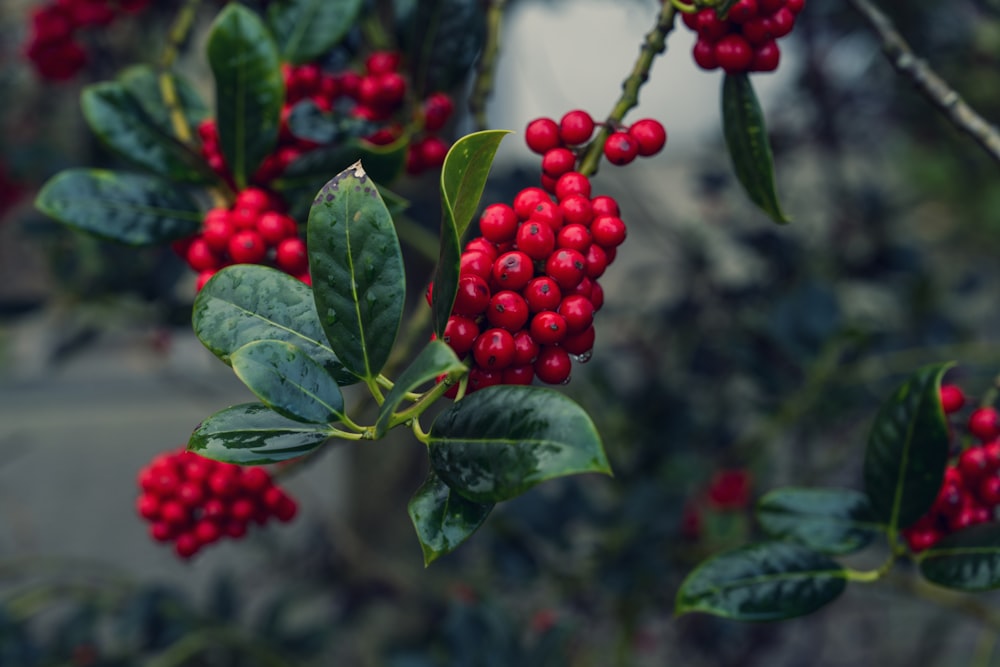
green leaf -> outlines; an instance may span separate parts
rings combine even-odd
[[[357,382],[358,378],[344,369],[328,342],[319,321],[311,288],[292,276],[272,268],[256,265],[234,265],[220,270],[206,284],[195,299],[192,317],[194,331],[205,347],[227,364],[235,351],[252,342],[262,340],[277,340],[289,343],[303,350],[307,356],[319,364],[342,386]]]
[[[390,420],[397,407],[403,402],[406,393],[415,391],[420,387],[435,380],[439,376],[445,374],[458,374],[464,372],[466,368],[447,344],[440,340],[434,340],[427,345],[405,371],[399,376],[380,409],[379,415],[375,426],[375,438],[382,437],[390,426]]]
[[[233,370],[245,385],[266,405],[283,416],[303,422],[321,424],[337,422],[342,419],[344,407],[343,397],[335,379],[323,367],[313,360],[299,347],[281,340],[259,340],[240,347],[230,357]]]
[[[455,492],[431,470],[424,483],[409,501],[408,512],[418,537],[423,553],[425,565],[454,550],[479,528],[494,506],[493,503],[476,503],[465,498]]]
[[[127,90],[122,84],[115,82],[103,82],[86,86],[81,95],[81,107],[89,126],[102,143],[125,159],[158,175],[180,182],[204,182],[212,179],[207,172],[198,168],[202,163],[199,157],[178,141],[147,114],[140,103]]]
[[[840,565],[828,557],[801,545],[781,542],[761,542],[717,555],[700,564],[682,583],[676,598],[676,613],[702,612],[739,621],[774,621],[805,615],[832,601],[842,593],[846,586],[846,573]]]
[[[403,35],[412,70],[415,92],[419,97],[433,91],[451,89],[466,79],[482,47],[486,32],[486,24],[482,4],[479,0],[421,0],[407,19],[409,24]]]
[[[134,246],[164,243],[191,235],[200,228],[203,217],[196,204],[184,191],[171,183],[158,177],[95,169],[70,169],[58,173],[45,184],[38,194],[35,203],[39,210],[64,224],[102,238]]]
[[[940,379],[951,364],[936,364],[923,367],[906,380],[880,408],[871,427],[864,463],[865,484],[875,518],[893,531],[911,525],[929,510],[942,483],[949,447],[949,430],[940,402]]]
[[[284,59],[295,64],[303,64],[317,59],[338,44],[356,21],[362,5],[362,0],[338,0],[334,2],[327,0],[272,0],[268,8],[268,22],[274,34]]]
[[[770,492],[760,499],[756,510],[758,520],[769,537],[798,542],[823,553],[832,554],[848,554],[859,550],[868,545],[877,534],[884,532],[884,527],[874,520],[867,496],[860,492],[844,489],[783,488]]]
[[[970,527],[947,536],[932,547],[920,553],[917,558],[920,570],[924,577],[937,584],[952,589],[971,592],[990,590],[1000,588],[1000,524],[988,523]]]
[[[214,75],[219,139],[221,151],[238,186],[243,189],[261,161],[274,149],[278,138],[280,115],[285,93],[277,47],[268,29],[255,13],[238,3],[229,3],[220,13],[212,26],[207,45],[208,60]]]
[[[327,183],[317,195],[310,211],[307,230],[310,265],[317,311],[332,348],[346,368],[362,378],[375,378],[387,360],[398,331],[405,300],[405,277],[401,251],[392,220],[375,184],[367,175],[359,162],[343,171]]]
[[[187,449],[210,459],[243,465],[259,465],[279,462],[307,454],[322,445],[330,436],[330,428],[324,425],[308,424],[286,418],[260,403],[239,404],[220,411],[200,423],[189,440]]]
[[[439,262],[435,273],[432,300],[435,333],[441,337],[453,306],[458,284],[461,247],[461,238],[469,226],[476,212],[497,150],[501,141],[510,132],[505,130],[488,130],[467,135],[456,141],[447,154],[441,172],[442,218]]]
[[[483,503],[503,501],[521,494],[539,483],[553,478],[587,472],[611,473],[600,438],[589,416],[580,406],[558,392],[530,386],[500,385],[480,390],[467,396],[439,415],[431,428],[428,440],[431,466],[444,482],[470,500]]]
[[[781,210],[775,186],[773,160],[766,129],[764,116],[749,78],[745,73],[727,74],[724,79],[722,94],[722,111],[724,135],[736,175],[750,199],[776,222],[785,223],[790,221]]]
[[[171,118],[171,106],[182,114],[183,120],[192,132],[197,128],[198,124],[210,115],[209,108],[196,89],[187,79],[172,71],[159,72],[149,65],[135,65],[128,68],[118,75],[117,80],[140,105],[147,116],[162,132],[178,139],[176,128]],[[166,83],[172,87],[173,98],[168,98],[164,85]],[[173,105],[168,104],[168,99],[173,99]]]

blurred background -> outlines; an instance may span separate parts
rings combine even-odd
[[[778,227],[753,208],[733,178],[719,126],[720,73],[697,70],[691,59],[692,34],[678,25],[628,120],[657,117],[670,134],[664,153],[621,169],[603,165],[594,192],[617,197],[630,235],[606,277],[594,355],[563,390],[589,410],[603,437],[616,477],[559,479],[498,507],[464,547],[424,569],[405,503],[424,478],[424,452],[405,436],[372,446],[338,446],[283,481],[302,508],[294,523],[255,530],[247,539],[214,546],[187,563],[150,538],[135,510],[138,470],[160,452],[180,448],[201,418],[251,396],[189,331],[195,276],[169,248],[126,249],[73,232],[37,213],[31,202],[42,183],[62,168],[116,164],[86,128],[77,103],[82,85],[110,78],[128,64],[154,61],[178,3],[161,3],[81,37],[89,60],[78,74],[58,83],[41,77],[23,57],[33,0],[5,0],[0,10],[0,421],[0,666],[232,665],[485,666],[709,666],[1000,665],[994,632],[966,613],[915,597],[904,578],[850,589],[841,600],[808,617],[773,625],[744,625],[701,616],[673,617],[673,597],[682,578],[704,557],[757,535],[750,513],[755,498],[780,485],[861,486],[860,466],[869,420],[900,379],[926,362],[957,360],[952,376],[975,400],[994,385],[999,367],[1000,192],[997,165],[894,73],[870,30],[843,0],[809,0],[783,50],[779,72],[752,76],[766,113],[782,200],[793,224]],[[504,12],[495,88],[486,110],[490,127],[517,130],[501,147],[483,202],[505,201],[538,179],[538,158],[525,149],[521,133],[529,120],[578,108],[605,117],[660,7],[646,0],[510,0]],[[939,2],[887,0],[880,3],[914,47],[987,119],[1000,119],[1000,5],[991,0]],[[391,184],[412,203],[406,216],[435,233],[440,214],[434,173]],[[179,66],[212,98],[202,42],[218,3],[204,2]],[[431,264],[404,246],[417,286],[430,276]],[[474,127],[465,115],[451,128],[455,137]],[[469,82],[454,92],[461,111]],[[411,307],[424,307],[414,286]]]

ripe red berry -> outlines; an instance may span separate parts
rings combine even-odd
[[[556,178],[574,169],[576,162],[576,157],[569,149],[558,147],[549,150],[543,156],[541,163],[542,172],[552,178]]]
[[[595,327],[591,326],[586,329],[577,333],[567,335],[560,344],[562,348],[572,355],[577,355],[579,361],[585,361],[589,358],[595,342],[596,336]]]
[[[729,30],[728,23],[719,19],[714,8],[706,8],[699,11],[696,18],[696,29],[700,37],[711,42],[715,42],[719,40],[727,34]]]
[[[943,411],[950,414],[956,412],[962,408],[965,402],[965,397],[960,387],[953,384],[945,384],[940,386],[940,397]]]
[[[698,66],[705,70],[711,70],[716,69],[719,65],[715,52],[715,42],[702,37],[695,42],[692,52],[693,59]]]
[[[136,508],[139,515],[144,519],[152,521],[159,518],[161,506],[160,500],[157,496],[150,494],[144,494],[138,497]]]
[[[580,194],[574,194],[566,197],[560,200],[559,206],[563,216],[564,223],[569,224],[576,224],[589,225],[593,218],[593,207],[589,198]]]
[[[595,243],[605,248],[614,248],[624,242],[627,232],[624,222],[619,217],[605,216],[601,216],[593,221],[590,227],[590,231],[593,237]]]
[[[525,133],[525,140],[530,150],[539,154],[543,154],[547,151],[560,145],[559,128],[555,121],[549,118],[539,118],[532,121],[527,125]]]
[[[998,414],[995,408],[991,407],[982,407],[973,411],[969,419],[968,427],[970,432],[979,439],[985,441],[995,438],[1000,434],[1000,422],[998,422]]]
[[[514,334],[515,352],[512,364],[515,366],[521,366],[533,363],[537,357],[541,348],[527,330],[521,330]]]
[[[563,289],[569,290],[575,287],[585,275],[586,265],[586,259],[579,251],[563,248],[553,253],[546,262],[545,272]]]
[[[554,232],[559,230],[563,226],[562,210],[557,204],[549,200],[545,200],[538,203],[530,213],[528,220],[547,223]]]
[[[475,321],[469,318],[453,315],[447,321],[442,338],[453,350],[459,358],[465,357],[471,349],[479,333],[479,328]]]
[[[534,275],[534,267],[531,256],[520,250],[516,250],[505,253],[497,258],[492,267],[492,278],[501,289],[510,290],[520,290],[528,284]]]
[[[532,279],[524,289],[522,295],[525,299],[531,312],[535,313],[547,310],[555,310],[558,306],[562,299],[562,292],[557,282],[549,276],[540,276]]]
[[[262,262],[265,258],[267,251],[267,246],[260,234],[252,229],[241,229],[233,234],[228,247],[229,253],[235,263],[254,264]]]
[[[184,504],[177,500],[168,500],[161,505],[161,515],[164,521],[174,526],[183,526],[187,524],[190,516],[188,508]]]
[[[452,311],[456,314],[473,318],[484,312],[488,306],[491,294],[488,284],[482,277],[474,274],[465,274],[460,277],[455,301]]]
[[[731,6],[727,14],[727,20],[732,23],[737,24],[742,24],[751,19],[755,18],[758,14],[758,4],[757,0],[738,0],[735,4]]]
[[[492,370],[475,366],[469,370],[467,391],[470,393],[487,387],[501,384],[503,379],[503,371]]]
[[[769,17],[770,32],[774,38],[779,38],[788,34],[793,30],[795,21],[795,14],[786,7],[779,10]]]
[[[552,311],[543,311],[538,313],[531,319],[530,328],[530,332],[533,339],[540,345],[549,345],[556,344],[562,341],[567,334],[567,324],[565,318],[561,315]]]
[[[627,164],[634,160],[638,154],[639,148],[638,142],[633,139],[628,133],[619,131],[611,134],[606,140],[603,148],[605,157],[613,164],[620,166]]]
[[[491,326],[505,329],[513,333],[523,328],[526,324],[530,315],[528,306],[524,298],[516,292],[509,290],[504,290],[494,294],[491,298],[486,312],[488,321]]]
[[[785,7],[794,14],[800,13],[804,7],[805,0],[786,0]]]
[[[756,47],[772,40],[774,37],[771,32],[771,24],[768,18],[759,17],[749,21],[742,25],[741,32],[750,45]]]
[[[581,295],[572,294],[565,297],[557,308],[557,312],[565,318],[568,333],[573,334],[579,333],[590,327],[593,321],[595,311],[593,305],[589,299]]]
[[[462,253],[460,260],[460,275],[470,273],[475,274],[488,280],[491,278],[495,258],[484,252],[475,250],[470,250]]]
[[[522,224],[517,231],[515,242],[519,250],[534,260],[545,260],[555,248],[556,242],[556,236],[550,224],[543,221],[530,220]]]
[[[257,222],[256,229],[261,236],[269,246],[276,246],[283,240],[297,235],[297,225],[293,219],[275,211],[268,211],[261,214]]]
[[[588,248],[585,255],[586,261],[586,274],[588,278],[595,279],[600,277],[605,271],[609,263],[607,253],[603,247],[597,244],[591,244]]]
[[[967,484],[971,482],[974,487],[976,480],[982,476],[987,472],[989,463],[984,448],[979,446],[974,446],[966,449],[960,454],[958,461],[958,468]]]
[[[200,545],[207,545],[216,542],[221,536],[221,530],[216,522],[206,519],[198,521],[194,528],[194,534]]]
[[[215,270],[221,267],[222,261],[212,250],[203,238],[196,238],[190,244],[187,249],[185,258],[190,267],[196,271]]]
[[[737,73],[747,71],[752,63],[753,51],[746,39],[739,34],[730,34],[719,40],[715,46],[715,56],[719,66],[729,73]]]
[[[572,363],[568,353],[563,348],[556,346],[543,346],[534,364],[535,374],[541,381],[550,384],[562,384],[569,381]]]
[[[514,239],[518,226],[518,216],[512,207],[502,203],[497,203],[486,206],[479,220],[480,231],[483,237],[493,243],[502,243]]]
[[[424,168],[433,169],[441,167],[443,165],[449,149],[449,144],[441,138],[436,136],[428,136],[419,142],[420,159]]]
[[[594,306],[595,312],[600,310],[604,302],[604,291],[602,286],[594,279],[592,282],[592,289],[590,299]]]
[[[775,41],[771,40],[757,46],[753,50],[753,58],[750,68],[752,71],[763,72],[769,72],[777,69],[780,62],[780,49]]]
[[[638,145],[638,155],[643,156],[650,156],[655,154],[662,150],[667,140],[667,135],[663,125],[654,119],[642,119],[631,125],[628,130],[628,133]]]
[[[918,553],[934,546],[944,535],[936,529],[932,528],[924,528],[907,532],[906,536],[910,548],[914,553]]]
[[[559,230],[556,240],[556,245],[561,248],[568,248],[576,250],[582,253],[586,253],[593,241],[591,233],[586,226],[579,224],[569,224]]]
[[[239,478],[233,469],[226,467],[218,470],[210,476],[208,482],[211,492],[216,496],[220,498],[229,498],[234,496],[239,490]]]
[[[371,74],[382,74],[396,71],[399,67],[401,58],[401,53],[393,51],[375,51],[368,56],[365,61],[366,71]]]
[[[241,191],[236,195],[235,204],[235,208],[248,208],[260,212],[265,211],[270,202],[270,198],[266,192],[258,188],[251,187]]]
[[[591,194],[591,184],[588,177],[578,172],[569,172],[559,177],[556,183],[555,190],[556,197],[560,202],[573,195],[581,195],[589,198]]]
[[[572,110],[564,115],[560,121],[559,126],[559,137],[564,144],[571,145],[577,145],[588,142],[595,128],[595,124],[590,114],[582,110]]]
[[[983,477],[977,488],[979,499],[986,505],[990,507],[995,507],[1000,504],[1000,478],[996,474]]]
[[[449,95],[439,92],[432,94],[424,100],[423,106],[424,112],[424,129],[430,132],[434,132],[440,130],[446,123],[452,114],[454,109],[454,105]]]
[[[591,201],[593,212],[595,218],[606,215],[613,216],[619,216],[620,212],[618,205],[615,199],[609,196],[601,195],[593,198]]]
[[[191,557],[196,554],[200,547],[199,539],[192,533],[183,533],[177,536],[175,543],[175,551],[181,558],[186,559]]]
[[[534,371],[533,367],[530,363],[523,365],[513,365],[503,370],[502,375],[502,384],[509,385],[530,385],[534,377]]]
[[[306,246],[304,241],[298,237],[283,239],[276,248],[275,262],[278,267],[289,274],[296,275],[303,273],[308,270],[308,256]]]
[[[490,258],[491,264],[499,254],[496,244],[481,236],[472,239],[465,245],[465,251],[469,252],[474,251],[478,251],[487,254]]]
[[[478,366],[490,370],[499,371],[509,366],[513,360],[515,348],[513,337],[509,331],[501,328],[493,328],[482,333],[476,340],[473,349],[473,356]]]

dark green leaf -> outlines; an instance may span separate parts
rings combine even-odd
[[[336,381],[323,367],[313,360],[301,349],[290,343],[279,340],[261,340],[244,345],[233,352],[230,358],[233,370],[245,385],[266,405],[283,416],[303,422],[320,424],[337,422],[342,418],[344,406],[342,395]]]
[[[362,0],[272,0],[268,8],[268,19],[284,59],[295,64],[303,64],[317,59],[340,42],[355,22],[362,5]]]
[[[473,502],[456,493],[431,471],[424,483],[413,496],[408,505],[408,512],[420,542],[423,553],[425,565],[454,550],[478,529],[494,506],[492,503],[481,504]]]
[[[162,132],[179,139],[176,127],[171,117],[173,111],[178,111],[191,133],[195,131],[199,123],[209,116],[209,108],[198,92],[188,80],[173,71],[158,72],[149,65],[134,65],[119,74],[117,79],[141,106],[143,110]],[[175,96],[168,98],[168,92]]]
[[[259,403],[248,403],[238,405],[219,411],[202,422],[195,430],[188,443],[188,450],[211,459],[243,465],[259,465],[283,461],[307,454],[323,444],[330,436],[329,426],[310,424],[288,419]]]
[[[322,110],[310,97],[295,104],[288,116],[288,128],[292,135],[299,139],[307,140],[320,144],[342,143],[350,139],[361,137],[372,133],[375,127],[367,121],[338,113]],[[361,158],[356,158],[343,163],[336,171],[341,171],[344,167]],[[313,151],[307,151],[303,156],[310,156]],[[340,146],[341,152],[345,152],[345,147]]]
[[[831,554],[847,554],[861,549],[868,545],[875,536],[884,531],[884,527],[874,521],[867,496],[857,491],[841,489],[785,488],[770,492],[760,499],[757,508],[757,517],[764,531],[772,538],[795,541],[821,552]]]
[[[924,515],[931,506],[942,483],[949,447],[949,429],[940,402],[940,380],[950,364],[934,364],[919,369],[881,406],[870,431],[864,463],[865,484],[875,518],[893,530],[911,525]]]
[[[801,545],[781,542],[762,542],[717,555],[702,563],[683,581],[677,595],[676,610],[678,614],[701,612],[741,621],[775,621],[808,614],[837,598],[846,587],[846,573],[840,565],[828,557]]]
[[[508,132],[504,130],[488,130],[464,136],[453,145],[446,156],[441,175],[442,217],[439,261],[434,280],[432,303],[435,331],[440,338],[452,309],[458,284],[461,238],[470,224],[479,204],[499,144]]]
[[[175,185],[158,177],[94,169],[71,169],[59,173],[47,182],[38,194],[35,204],[39,210],[62,223],[98,237],[131,245],[149,245],[169,242],[195,233],[201,227],[202,215],[194,201]]]
[[[722,110],[724,135],[736,175],[750,199],[776,222],[785,223],[790,221],[781,210],[775,186],[773,160],[763,114],[748,76],[744,73],[725,75],[722,94]]]
[[[498,502],[517,496],[543,481],[567,475],[589,472],[611,473],[600,438],[589,416],[580,406],[558,392],[529,386],[501,385],[486,388],[469,395],[438,416],[430,430],[429,447],[431,466],[444,482],[468,499],[481,503]]]
[[[332,348],[346,368],[363,378],[375,378],[388,358],[400,324],[405,300],[405,278],[401,251],[392,220],[373,181],[368,177],[360,163],[356,163],[328,182],[317,195],[310,211],[307,230],[310,265],[317,311]]]
[[[397,407],[403,402],[407,392],[412,392],[443,374],[458,374],[467,369],[448,345],[439,340],[434,340],[427,345],[405,371],[399,376],[380,409],[375,432],[376,437],[381,437],[388,430],[390,420]]]
[[[229,3],[221,12],[212,26],[207,45],[208,60],[214,75],[219,139],[221,151],[238,187],[243,188],[260,163],[274,148],[277,143],[281,110],[285,92],[278,51],[270,32],[256,14],[238,3]]]
[[[122,84],[115,82],[104,82],[86,86],[81,96],[82,111],[91,129],[106,146],[127,160],[158,175],[180,182],[196,182],[210,180],[208,173],[198,167],[203,163],[198,156],[188,149],[147,115],[140,103],[130,94]]]
[[[1000,524],[990,523],[970,527],[948,536],[930,548],[919,554],[918,561],[921,573],[929,580],[944,587],[970,592],[990,590],[1000,588]]]
[[[293,344],[322,366],[342,386],[356,382],[358,378],[344,369],[331,348],[320,325],[311,288],[292,276],[272,268],[256,265],[235,265],[221,270],[204,286],[195,299],[192,318],[195,333],[205,346],[228,365],[234,351],[249,343],[261,340],[280,340]]]
[[[480,0],[423,0],[416,4],[415,11],[408,17],[409,23],[404,32],[416,92],[419,97],[437,90],[449,90],[466,79],[481,49],[485,36],[485,17]]]

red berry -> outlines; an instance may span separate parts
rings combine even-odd
[[[755,47],[753,51],[753,59],[750,68],[752,71],[763,72],[775,71],[778,67],[780,62],[780,49],[775,41],[772,40]]]
[[[367,57],[365,63],[366,71],[370,74],[384,74],[398,70],[400,64],[401,56],[400,52],[390,51],[375,51]]]
[[[530,332],[533,339],[540,345],[549,345],[556,344],[563,340],[567,333],[567,326],[565,318],[561,315],[552,311],[543,311],[538,313],[531,319],[530,328]]]
[[[594,218],[605,216],[620,216],[620,210],[615,199],[609,196],[603,195],[592,198],[591,202]]]
[[[175,550],[179,557],[186,559],[195,555],[201,546],[195,534],[191,533],[183,533],[177,536],[175,544]]]
[[[494,327],[500,327],[513,333],[523,328],[529,319],[529,308],[524,298],[516,292],[509,290],[502,290],[491,297],[486,313],[488,322]]]
[[[556,237],[550,224],[542,221],[529,220],[518,228],[516,238],[516,244],[519,250],[533,260],[545,260],[555,248],[556,242]]]
[[[222,261],[212,250],[203,238],[195,238],[187,248],[185,259],[191,268],[197,271],[215,270],[221,267]]]
[[[434,132],[441,129],[453,113],[454,106],[450,96],[445,93],[438,92],[432,94],[424,100],[423,106],[424,110],[424,129],[430,132]]]
[[[278,267],[289,274],[296,275],[306,272],[308,268],[308,257],[305,243],[298,237],[284,239],[279,243],[276,249],[275,262]]]
[[[559,206],[563,216],[564,223],[569,224],[576,224],[589,225],[593,218],[593,207],[589,198],[581,194],[574,194],[566,197],[560,200]]]
[[[779,38],[788,34],[793,30],[795,21],[795,14],[786,7],[779,10],[769,17],[770,32],[774,38]]]
[[[237,208],[245,207],[260,212],[265,211],[270,202],[270,198],[266,192],[258,188],[248,188],[241,191],[236,195],[235,206]]]
[[[970,416],[968,427],[970,432],[979,439],[985,441],[995,439],[1000,433],[1000,424],[998,424],[998,412],[992,407],[982,407],[973,411]]]
[[[521,366],[533,363],[537,356],[541,348],[528,331],[522,330],[514,334],[515,351],[513,362],[513,366]]]
[[[539,312],[547,310],[555,310],[558,306],[562,299],[562,292],[557,282],[549,276],[540,276],[532,279],[524,289],[522,295],[525,299],[531,312]]]
[[[758,14],[758,5],[757,0],[738,0],[735,4],[731,6],[727,14],[727,20],[732,23],[737,24],[742,24],[751,19],[755,18]]]
[[[295,500],[289,496],[285,495],[277,505],[272,510],[276,518],[282,522],[287,522],[292,520],[296,515],[298,510],[298,506]]]
[[[547,275],[551,277],[563,289],[569,290],[575,287],[585,275],[586,265],[586,258],[578,251],[564,248],[556,250],[547,260],[545,270]]]
[[[476,340],[473,350],[473,355],[476,362],[481,368],[497,371],[502,370],[511,364],[513,360],[515,349],[513,337],[509,331],[501,328],[493,328],[482,333]]]
[[[715,42],[704,38],[699,38],[696,42],[693,48],[692,55],[695,62],[699,67],[705,70],[711,70],[716,69],[719,65],[715,51]]]
[[[189,481],[183,483],[178,487],[177,498],[186,506],[193,508],[201,505],[204,500],[204,493],[201,484]]]
[[[604,302],[604,291],[602,286],[594,279],[592,282],[592,290],[590,298],[591,301],[594,306],[595,312],[600,310]]]
[[[543,156],[541,163],[543,173],[553,178],[557,178],[563,174],[574,169],[576,162],[576,157],[569,149],[558,147],[549,150]]]
[[[522,251],[518,250],[505,253],[496,259],[492,268],[492,278],[503,290],[520,290],[530,282],[534,275],[534,268],[531,256]]]
[[[994,474],[983,478],[977,487],[979,499],[986,505],[990,507],[995,507],[1000,504],[1000,478]]]
[[[188,523],[190,515],[187,507],[179,501],[175,500],[170,500],[165,502],[161,506],[161,515],[164,521],[174,526],[183,526]]]
[[[771,22],[766,18],[756,18],[745,23],[742,27],[742,34],[751,46],[758,46],[770,41],[774,38],[771,32]]]
[[[663,125],[654,119],[642,119],[631,125],[627,132],[638,145],[638,155],[643,156],[650,156],[655,154],[662,150],[667,140],[667,135]]]
[[[715,46],[715,56],[719,66],[723,68],[727,73],[737,73],[747,71],[752,63],[753,51],[746,39],[740,35],[730,34],[719,40]]]
[[[466,274],[460,276],[456,298],[452,311],[456,314],[473,318],[484,312],[488,306],[491,294],[488,284],[482,277],[474,274]]]
[[[601,216],[593,221],[590,227],[590,231],[593,237],[595,243],[605,248],[614,248],[624,242],[627,232],[624,222],[619,217],[605,216]]]
[[[460,260],[460,275],[469,273],[477,275],[487,280],[491,278],[495,258],[484,252],[475,250],[470,250],[462,253]]]
[[[467,391],[470,393],[489,386],[493,386],[501,384],[503,379],[503,371],[485,369],[475,365],[470,371],[468,376]]]
[[[794,14],[798,14],[804,8],[805,0],[786,0],[785,6],[788,10]]]
[[[758,0],[759,13],[766,16],[772,14],[781,8],[785,6],[785,0]]]
[[[233,519],[228,521],[227,521],[224,527],[225,534],[231,538],[238,539],[242,538],[247,533],[247,523],[243,521]]]
[[[502,384],[511,385],[530,385],[534,377],[534,371],[533,367],[530,363],[523,365],[517,365],[511,366],[503,370],[502,375]]]
[[[581,295],[571,294],[563,299],[556,311],[565,318],[568,333],[573,334],[580,333],[592,325],[595,310],[593,305],[589,299]]]
[[[230,508],[230,516],[237,520],[244,521],[248,521],[252,519],[256,512],[256,506],[253,501],[244,497],[235,499]]]
[[[172,540],[176,534],[176,530],[174,526],[164,521],[155,521],[150,526],[149,531],[152,538],[159,542],[166,542]]]
[[[551,198],[543,189],[535,187],[529,187],[521,190],[515,197],[513,203],[513,207],[518,217],[522,220],[526,220],[541,202],[551,202]]]
[[[490,258],[491,264],[499,254],[496,244],[481,236],[473,239],[468,242],[465,247],[465,252],[478,251],[487,254]]]
[[[157,496],[149,494],[144,494],[138,497],[136,508],[139,515],[143,518],[151,521],[159,518],[161,506],[159,498]]]
[[[918,553],[932,547],[943,537],[942,533],[934,528],[923,528],[918,530],[907,531],[906,537],[911,551]]]
[[[495,203],[486,207],[479,221],[480,231],[483,237],[493,243],[501,243],[513,240],[518,228],[518,217],[513,208],[503,203]]]
[[[256,227],[257,231],[269,246],[276,246],[283,240],[297,235],[297,225],[293,219],[280,213],[273,211],[266,211],[258,219]]]
[[[538,154],[542,154],[560,145],[559,128],[555,121],[549,118],[539,118],[532,121],[527,125],[525,133],[525,140],[530,150]]]
[[[542,347],[534,364],[535,374],[541,381],[550,384],[562,384],[568,382],[570,376],[572,363],[568,353],[563,348],[555,346]]]
[[[572,110],[564,115],[560,121],[559,128],[559,137],[564,144],[571,145],[578,145],[587,142],[590,138],[595,128],[595,124],[592,118],[586,111],[580,110]]]
[[[561,347],[571,354],[579,356],[581,361],[585,361],[590,355],[594,345],[596,337],[595,327],[591,326],[586,329],[578,333],[567,335],[561,343]]]
[[[633,139],[628,133],[619,131],[611,134],[606,140],[603,148],[605,157],[613,164],[620,166],[627,164],[634,160],[638,154],[639,148],[638,142]]]
[[[530,213],[528,220],[547,223],[554,232],[559,230],[563,226],[562,210],[556,203],[546,200],[538,203]]]
[[[573,195],[581,195],[589,198],[591,194],[591,184],[588,177],[578,172],[569,172],[559,177],[556,183],[555,190],[555,194],[560,202]]]
[[[425,168],[438,168],[442,166],[445,160],[450,145],[440,137],[430,136],[419,142],[420,159]]]
[[[593,240],[590,230],[586,226],[579,224],[569,224],[559,230],[558,236],[556,238],[556,245],[560,248],[567,248],[576,250],[582,253],[586,253]]]
[[[965,397],[960,387],[953,384],[945,384],[940,386],[940,397],[943,411],[950,414],[956,412],[962,408],[965,402]]]
[[[228,249],[231,257],[235,263],[255,264],[261,262],[266,258],[267,246],[260,234],[252,229],[240,229],[231,237]]]
[[[211,492],[216,496],[220,498],[229,498],[234,496],[239,490],[239,479],[231,467],[219,469],[210,476],[208,482]]]
[[[216,522],[207,519],[203,519],[196,524],[194,528],[194,534],[198,541],[202,545],[207,545],[216,542],[221,536],[221,530],[219,526]]]
[[[698,33],[701,38],[712,42],[716,42],[726,35],[729,31],[729,24],[719,19],[713,7],[700,10],[697,14],[696,23],[696,28]]]
[[[226,504],[220,498],[210,498],[204,502],[202,509],[202,513],[205,518],[215,520],[221,520],[229,517],[229,510]]]
[[[586,274],[588,278],[595,279],[600,277],[605,271],[609,263],[607,253],[603,247],[597,244],[591,244],[586,251]]]
[[[461,358],[468,354],[472,347],[479,333],[479,328],[474,320],[460,316],[450,316],[445,327],[442,338],[453,350],[457,356]]]
[[[958,469],[966,483],[973,482],[987,472],[989,462],[984,448],[979,446],[975,446],[965,449],[960,455],[958,461]]]

